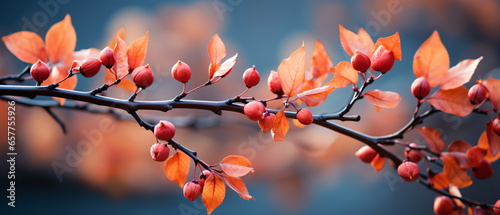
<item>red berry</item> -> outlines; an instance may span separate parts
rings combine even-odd
[[[499,136],[500,136],[500,118],[495,118],[492,122],[492,128],[495,134]]]
[[[209,170],[203,170],[199,177],[198,181],[201,187],[205,186],[204,185],[205,180],[212,174]]]
[[[168,121],[161,120],[154,128],[154,133],[157,139],[166,141],[170,140],[175,136],[175,132],[176,130],[174,125]]]
[[[355,156],[357,156],[362,162],[367,163],[371,163],[373,159],[377,156],[378,153],[372,148],[368,146],[364,146],[359,149],[359,150],[355,152]]]
[[[428,95],[429,95],[431,88],[429,83],[424,77],[420,77],[416,79],[415,79],[411,86],[411,91],[414,96],[418,99],[422,99]]]
[[[153,82],[154,80],[154,76],[152,71],[149,65],[144,65],[146,66],[141,66],[134,69],[132,73],[132,77],[133,81],[138,87],[145,88],[149,87]]]
[[[394,56],[392,52],[392,51],[385,49],[381,44],[373,54],[371,60],[372,64],[371,65],[373,70],[378,71],[385,73],[392,69],[394,62]]]
[[[409,161],[405,161],[398,167],[397,172],[398,170],[398,175],[404,180],[409,182],[417,180],[420,175],[420,169],[416,163]]]
[[[262,119],[264,118],[264,114],[266,111],[266,109],[262,102],[258,101],[252,101],[244,106],[243,111],[244,109],[244,113],[250,120],[255,121],[257,121]]]
[[[201,194],[202,192],[202,188],[200,184],[199,184],[197,180],[193,180],[193,181],[188,182],[184,185],[183,192],[184,195],[186,199],[190,200],[188,201],[193,201],[197,199]]]
[[[256,68],[254,65],[253,67],[246,70],[243,75],[243,81],[248,89],[249,88],[250,88],[257,85],[260,81],[260,75],[256,69]]]
[[[407,160],[417,163],[423,158],[423,154],[419,151],[414,149],[412,149],[409,147],[407,147],[404,152],[404,155]],[[418,145],[413,143],[411,143],[410,146],[413,147],[418,147]]]
[[[351,57],[351,63],[353,67],[356,71],[366,71],[370,68],[371,64],[371,61],[369,57],[363,53],[359,51],[355,51],[357,52]]]
[[[80,72],[82,75],[83,76],[88,78],[91,77],[95,76],[100,70],[101,66],[101,62],[99,59],[95,58],[88,58],[84,59],[80,67]]]
[[[468,96],[470,103],[474,105],[479,104],[481,104],[487,97],[487,89],[481,84],[476,84],[470,88],[468,92]]]
[[[449,197],[445,196],[439,196],[435,198],[434,203],[433,209],[435,214],[438,215],[449,215],[453,213],[454,212],[453,207],[453,203],[451,199]]]
[[[151,155],[153,160],[163,162],[161,161],[165,161],[168,158],[170,150],[168,146],[162,143],[156,143],[151,146],[150,151]]]
[[[494,214],[496,215],[500,215],[500,200],[496,200],[498,201],[494,204]]]
[[[109,69],[112,68],[115,63],[116,63],[114,55],[114,50],[109,47],[107,47],[100,51],[99,58],[102,64],[103,65],[107,68]]]
[[[36,62],[31,66],[30,73],[34,80],[40,83],[46,80],[50,75],[51,71],[50,72],[50,67],[44,62],[40,60],[39,60]]]
[[[472,168],[472,175],[478,179],[486,179],[492,177],[494,173],[490,163],[484,160],[477,165],[477,166]]]
[[[300,108],[296,115],[297,118],[300,123],[304,125],[308,125],[312,123],[314,119],[312,114],[311,111],[305,108],[302,108],[301,110]]]
[[[259,121],[258,123],[263,133],[265,133],[271,130],[274,124],[275,114],[271,113],[267,113],[269,114],[265,114],[264,118],[260,120]]]
[[[284,94],[279,76],[277,72],[275,71],[271,71],[269,76],[268,79],[268,87],[271,92],[279,96],[283,95]]]
[[[182,83],[186,83],[190,80],[192,73],[192,72],[189,66],[185,63],[179,60],[172,68],[171,70],[171,74],[173,78]]]

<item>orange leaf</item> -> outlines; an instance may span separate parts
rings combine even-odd
[[[454,158],[460,168],[465,169],[471,168],[471,167],[467,154],[462,152],[449,152]]]
[[[190,159],[188,155],[182,152],[178,151],[174,154],[174,155],[167,159],[164,166],[164,171],[166,175],[167,178],[176,183],[182,188],[184,186],[189,169],[190,165]]]
[[[223,179],[228,186],[237,193],[238,193],[241,198],[246,200],[253,199],[254,199],[249,193],[247,189],[243,180],[239,178],[235,177],[232,177],[228,175],[223,175]]]
[[[116,45],[118,41],[118,38],[122,38],[120,39],[125,40],[125,31],[123,27],[120,27],[116,34],[115,35],[112,39],[108,44],[108,47],[112,48],[113,50]]]
[[[434,128],[425,126],[426,127],[415,127],[415,128],[419,133],[424,138],[428,145],[431,150],[436,153],[440,153],[444,150],[446,146],[444,142],[441,137],[441,134],[435,129]]]
[[[430,183],[437,189],[443,189],[449,186],[449,182],[445,175],[443,173],[439,173],[437,174],[431,175],[429,179]]]
[[[442,43],[440,39],[438,31],[434,31],[432,35],[423,43],[417,51],[414,56],[413,66],[414,74],[418,77],[425,77],[428,81],[432,88],[440,84],[441,84],[447,73],[450,65],[449,55],[445,47]]]
[[[392,51],[392,52],[394,56],[395,60],[402,60],[402,54],[400,37],[399,32],[397,32],[393,35],[388,37],[383,38],[379,38],[374,46],[376,48],[375,49],[379,47],[377,46],[383,45],[386,50]]]
[[[224,182],[217,173],[213,173],[205,180],[202,193],[202,201],[207,209],[207,213],[210,215],[213,211],[216,208],[223,202],[225,195],[226,190]]]
[[[65,78],[69,75],[69,67],[63,64],[59,64],[61,65],[53,66],[49,78],[42,83],[42,86],[47,86],[51,84],[54,84],[60,81]],[[73,76],[60,83],[58,88],[63,89],[71,90],[75,89],[77,82],[77,76]],[[57,97],[51,97],[55,100],[59,101],[60,105],[63,105],[66,99]]]
[[[321,41],[317,40],[315,46],[311,63],[311,66],[312,76],[316,78],[328,73],[329,69],[334,66],[333,65],[330,58],[327,53]]]
[[[488,99],[494,106],[497,110],[500,110],[500,79],[488,78],[488,79],[481,82],[484,86],[488,89],[489,95]]]
[[[127,52],[128,64],[129,66],[132,70],[140,66],[142,66],[146,57],[148,44],[149,32],[145,32],[147,33],[142,37],[134,41],[128,48]]]
[[[46,51],[43,39],[38,35],[32,32],[26,31],[22,31],[20,32],[14,33],[8,36],[1,37],[6,46],[8,50],[20,60],[27,63],[33,64],[39,59],[47,63]]]
[[[286,95],[290,98],[298,94],[299,90],[300,91],[305,79],[305,56],[304,45],[301,46],[289,56],[289,58],[282,60],[282,61],[278,68],[278,75],[279,75],[283,91]]]
[[[466,169],[464,169],[460,168],[460,167],[455,159],[451,154],[447,153],[442,153],[441,155],[441,159],[443,163],[443,173],[446,177],[450,183],[460,188],[466,187],[471,185],[472,184],[472,180],[471,179],[467,174],[467,173]]]
[[[306,126],[304,124],[300,123],[301,122],[297,120],[299,119],[292,119],[292,124],[297,127],[299,128],[303,128]]]
[[[495,162],[496,160],[500,159],[500,153],[495,156],[492,155],[489,145],[489,142],[486,130],[485,132],[483,132],[478,141],[478,145],[477,146],[482,149],[487,151],[485,156],[484,159],[485,160],[491,163],[491,162]]]
[[[356,84],[358,80],[358,74],[356,70],[354,69],[350,63],[346,61],[342,61],[337,64],[335,68],[335,74],[331,81],[325,84],[325,85],[329,85],[334,87],[336,88],[340,88],[345,87],[351,84]]]
[[[272,133],[273,138],[276,142],[280,142],[283,141],[285,136],[289,129],[289,123],[287,118],[285,115],[285,108],[283,108],[276,114],[273,127],[271,131]]]
[[[236,62],[236,61],[238,54],[235,54],[234,56],[228,59],[221,64],[217,70],[213,75],[213,77],[219,77],[223,78],[224,77],[231,72],[232,69]]]
[[[87,49],[83,49],[72,53],[73,59],[72,58],[70,62],[66,61],[65,63],[66,65],[70,65],[72,60],[77,60],[80,61],[90,57],[99,58],[99,56],[100,50],[94,48],[91,48]]]
[[[324,87],[313,88],[315,89],[308,90],[297,95],[298,98],[306,103],[307,106],[311,107],[316,106],[324,102],[331,91],[332,92],[335,88],[332,86],[322,86]]]
[[[460,62],[456,65],[448,70],[445,77],[443,79],[441,89],[445,90],[450,89],[456,88],[460,86],[461,86],[469,81],[474,73],[479,63],[483,58],[484,57],[480,57],[474,60],[472,59],[467,59]]]
[[[208,46],[208,52],[211,64],[209,68],[209,78],[212,79],[215,73],[219,66],[218,66],[220,62],[226,55],[226,49],[224,44],[218,34],[215,34],[211,39]]]
[[[66,15],[63,20],[53,25],[49,30],[46,35],[45,40],[47,53],[49,60],[53,63],[57,63],[66,58],[70,56],[73,52],[76,46],[76,33],[74,28],[72,24],[70,15]]]
[[[116,61],[111,71],[114,71],[118,77],[118,79],[122,78],[129,74],[129,69],[127,51],[127,47],[126,43],[123,39],[119,38],[118,37],[116,45],[114,48],[114,56]]]
[[[377,154],[375,158],[371,161],[371,165],[376,172],[380,171],[384,166],[385,164],[386,158],[381,156],[379,155],[381,154]]]
[[[339,25],[340,38],[341,44],[344,49],[349,56],[351,56],[357,51],[359,51],[365,54],[370,57],[373,53],[374,49],[374,43],[372,39],[368,33],[362,28],[358,29],[358,34],[353,33],[353,32],[346,29],[341,25]]]
[[[452,114],[463,117],[468,115],[473,111],[474,107],[469,101],[468,96],[468,89],[462,86],[457,88],[446,90],[441,89],[433,94],[432,96],[427,99],[430,104],[440,110],[447,113]]]
[[[486,124],[486,132],[488,141],[489,149],[489,150],[494,157],[498,155],[500,151],[500,136],[497,135],[494,131],[493,125],[493,121],[491,121]]]
[[[387,91],[373,90],[372,90],[365,92],[364,95],[367,100],[370,104],[374,105],[377,110],[381,107],[386,108],[394,108],[398,105],[401,100],[401,98],[398,93]]]
[[[249,160],[242,156],[236,156],[232,155],[224,158],[219,164],[220,165],[223,172],[228,175],[234,177],[241,177],[249,173],[254,171]]]
[[[463,141],[457,140],[453,142],[448,146],[448,151],[451,152],[462,152],[464,153],[472,147],[469,143]]]

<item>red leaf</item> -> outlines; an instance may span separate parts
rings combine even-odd
[[[235,54],[234,56],[228,59],[220,65],[220,66],[217,70],[213,75],[213,77],[224,77],[231,72],[232,69],[236,62],[236,61],[238,54]]]
[[[441,134],[435,129],[431,127],[415,127],[416,129],[419,133],[424,138],[428,145],[431,150],[436,153],[440,153],[444,150],[446,146],[444,142],[441,137]]]
[[[480,57],[474,60],[470,59],[463,60],[456,65],[448,70],[445,77],[443,79],[441,88],[442,90],[453,89],[461,86],[469,81],[474,73],[479,63],[483,58],[484,57]]]
[[[354,69],[350,63],[346,61],[342,61],[337,64],[335,68],[335,74],[331,81],[325,84],[325,85],[329,85],[334,87],[336,88],[340,88],[345,87],[351,84],[356,84],[358,80],[358,72]]]
[[[472,167],[469,162],[469,160],[467,154],[463,152],[450,152],[446,154],[448,154],[452,155],[454,157],[455,161],[458,165],[459,167],[463,169],[467,169]]]
[[[242,156],[235,156],[231,155],[224,158],[219,164],[220,165],[223,172],[228,175],[234,177],[241,177],[249,173],[254,171],[249,160]]]
[[[432,88],[441,84],[447,73],[450,65],[449,56],[447,51],[445,47],[442,43],[440,39],[438,31],[434,31],[432,35],[422,44],[415,54],[414,58],[413,65],[414,74],[418,77],[425,77],[428,81]]]
[[[462,141],[458,140],[453,142],[448,146],[448,151],[451,152],[462,152],[464,153],[471,148],[473,147],[469,143]]]
[[[474,146],[466,151],[466,154],[469,161],[470,167],[470,168],[475,167],[481,163],[484,159],[487,153],[487,151],[477,146]]]
[[[357,51],[359,51],[365,54],[370,57],[373,53],[374,49],[374,43],[372,39],[368,33],[362,28],[361,27],[358,31],[358,35],[346,29],[341,25],[339,25],[340,39],[342,46],[348,55],[351,56]]]
[[[377,111],[381,108],[379,107],[388,108],[394,108],[398,105],[401,100],[401,98],[398,93],[388,91],[372,90],[369,91],[365,92],[364,95],[367,100],[370,104],[374,105],[377,110]]]
[[[226,56],[226,49],[224,44],[218,34],[215,34],[211,39],[208,46],[208,52],[211,64],[210,63],[209,72],[209,79],[211,79],[214,77],[214,73],[216,72],[220,65],[220,61]]]
[[[126,43],[123,39],[119,38],[117,38],[117,42],[115,47],[114,48],[114,56],[116,61],[111,71],[114,71],[119,79],[123,78],[129,74],[129,69],[127,53],[127,47]]]
[[[436,92],[430,97],[427,100],[431,105],[444,112],[452,114],[463,117],[468,115],[473,111],[474,107],[469,101],[468,96],[468,89],[462,86],[460,87],[448,90],[440,90]]]
[[[216,208],[222,203],[225,197],[226,188],[225,187],[224,182],[217,173],[213,173],[205,180],[202,193],[202,201],[207,209],[207,213],[210,215],[213,211]]]
[[[243,180],[239,178],[235,177],[232,177],[228,175],[223,175],[223,177],[222,177],[226,184],[233,190],[238,193],[241,198],[247,200],[254,199],[249,193],[247,189]]]
[[[272,133],[273,138],[276,142],[280,142],[283,141],[286,134],[289,129],[289,123],[287,118],[285,115],[285,108],[283,108],[276,114],[273,127],[271,131]]]
[[[392,51],[395,60],[402,60],[402,54],[401,45],[400,36],[398,32],[397,31],[394,35],[387,37],[383,38],[379,38],[374,46],[376,50],[376,47],[377,49],[379,45],[383,45],[386,50]]]
[[[187,177],[190,165],[190,160],[189,156],[182,152],[178,151],[174,154],[174,155],[167,159],[164,166],[164,171],[166,175],[167,178],[176,183],[181,187],[182,189],[186,181],[186,177]]]
[[[490,149],[488,136],[486,131],[484,132],[483,132],[478,141],[478,148],[485,150],[486,150],[486,154],[484,158],[484,160],[485,160],[491,163],[496,161],[496,160],[500,159],[500,153],[495,156],[493,156]],[[500,141],[500,140],[497,139],[497,141]]]
[[[494,132],[493,127],[493,121],[491,121],[486,124],[486,132],[488,141],[489,149],[489,150],[494,158],[496,156],[499,154],[500,150],[500,136],[499,136]]]
[[[465,169],[460,168],[460,167],[453,156],[451,154],[447,153],[442,153],[441,155],[441,159],[443,163],[443,173],[450,183],[460,188],[466,187],[471,185],[472,184],[472,180],[471,179],[467,174],[467,170]]]
[[[322,86],[324,87],[320,87],[305,91],[297,95],[298,98],[306,103],[307,106],[311,107],[316,106],[322,103],[326,100],[328,95],[336,88],[332,86]]]
[[[1,37],[6,46],[8,50],[20,60],[27,63],[33,64],[39,59],[47,63],[47,58],[46,51],[43,39],[38,35],[32,32],[24,31],[14,33],[8,36]]]
[[[437,189],[443,189],[449,186],[449,182],[445,175],[442,173],[437,173],[439,174],[431,175],[429,178],[429,182]]]
[[[500,110],[500,79],[488,78],[488,79],[481,82],[487,89],[489,93],[489,97],[488,98],[490,102],[494,105],[495,109]]]
[[[311,66],[312,76],[316,78],[328,73],[329,69],[334,66],[333,65],[330,58],[327,53],[321,41],[317,40],[315,46],[311,63]]]
[[[305,79],[305,56],[304,45],[301,46],[289,56],[289,58],[283,60],[279,66],[277,71],[279,75],[282,87],[284,93],[290,98],[298,94],[299,90],[300,91]]]
[[[148,44],[149,32],[145,32],[147,33],[142,37],[134,41],[128,48],[127,52],[128,64],[129,66],[132,70],[138,67],[143,65],[146,57]]]
[[[370,163],[374,170],[377,172],[379,171],[384,167],[386,159],[385,157],[380,156],[380,154],[377,154],[375,158],[370,162],[372,163]]]
[[[71,56],[76,46],[76,33],[74,28],[72,24],[70,15],[66,15],[63,20],[55,24],[51,27],[47,33],[45,38],[45,42],[47,53],[49,60],[53,63],[57,63],[66,58]]]

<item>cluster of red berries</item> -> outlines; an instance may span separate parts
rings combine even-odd
[[[171,123],[167,121],[162,120],[155,126],[154,131],[155,136],[158,140],[167,141],[171,140],[174,136],[176,131],[175,126]],[[170,151],[169,147],[165,144],[157,142],[151,146],[150,151],[153,160],[161,162],[166,160],[169,156]]]
[[[208,170],[204,170],[200,175],[198,179],[199,180],[193,180],[189,182],[186,183],[183,188],[183,193],[186,199],[190,200],[188,201],[193,201],[197,199],[202,193],[205,181],[212,173]]]
[[[395,58],[393,52],[384,48],[384,46],[379,46],[375,51],[371,57],[371,58],[365,54],[357,50],[351,58],[351,63],[354,69],[358,71],[365,72],[370,68],[375,71],[379,71],[384,74],[390,70],[391,70],[394,64]]]

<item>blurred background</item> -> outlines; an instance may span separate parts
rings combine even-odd
[[[245,89],[240,77],[245,69],[255,64],[263,82],[248,94],[263,99],[272,97],[264,83],[270,70],[276,70],[280,62],[304,42],[308,56],[312,55],[314,40],[321,39],[334,63],[350,59],[341,47],[338,36],[339,23],[353,31],[364,27],[375,40],[400,31],[404,60],[395,63],[394,68],[371,88],[399,92],[404,99],[397,108],[377,111],[363,100],[350,113],[363,115],[361,123],[340,123],[371,135],[385,135],[396,131],[410,119],[415,103],[409,89],[414,77],[412,70],[413,53],[437,29],[450,54],[451,67],[464,59],[485,56],[472,79],[500,78],[500,2],[495,0],[468,1],[464,0],[423,0],[323,1],[319,0],[301,1],[228,0],[172,1],[144,0],[140,1],[116,0],[102,1],[42,0],[3,2],[0,12],[0,35],[4,36],[22,30],[34,31],[43,37],[51,25],[63,19],[69,13],[77,33],[77,50],[89,48],[103,49],[120,27],[126,29],[126,41],[130,43],[150,31],[147,61],[155,71],[155,84],[139,95],[138,100],[154,100],[171,99],[182,91],[182,86],[170,77],[170,68],[179,59],[189,64],[195,73],[187,88],[192,88],[206,81],[208,64],[207,43],[216,32],[226,44],[228,56],[239,54],[237,63],[231,74],[220,83],[190,95],[190,99],[221,100],[233,97]],[[169,119],[178,125],[177,141],[194,150],[208,163],[216,163],[229,154],[240,154],[250,159],[256,169],[255,174],[243,177],[250,192],[257,200],[244,201],[228,188],[225,202],[213,212],[219,214],[431,214],[435,194],[417,183],[403,183],[389,165],[377,173],[368,165],[362,163],[352,154],[363,144],[318,127],[292,128],[284,142],[274,143],[270,134],[262,134],[256,124],[237,114],[224,112],[224,117],[217,117],[207,111],[176,110],[168,113],[140,112],[145,118],[154,120]],[[16,105],[17,156],[16,169],[16,209],[7,207],[8,198],[2,198],[1,214],[51,213],[56,214],[206,214],[200,199],[191,203],[182,196],[182,190],[163,175],[163,164],[150,160],[149,149],[155,140],[151,134],[127,118],[120,120],[108,115],[96,115],[76,111],[54,110],[67,124],[68,134],[64,135],[54,120],[40,108]],[[489,117],[474,115],[464,118],[438,113],[424,123],[446,133],[443,137],[446,143],[460,139],[475,145]],[[474,200],[492,203],[500,198],[500,165],[493,163],[496,175],[486,180],[475,180],[471,187],[461,190],[464,195]],[[26,65],[15,58],[2,43],[0,47],[0,75],[16,74]],[[313,109],[314,113],[333,113],[346,103],[351,90],[336,90],[326,103]],[[102,85],[104,69],[100,75],[88,80],[79,79],[77,90],[89,90]],[[2,160],[0,186],[6,197],[8,164]],[[3,160],[7,160],[6,132],[1,132],[0,151]],[[107,95],[127,99],[130,93],[113,88]],[[423,144],[419,135],[412,131],[405,140]],[[0,129],[7,130],[6,111],[1,111]],[[7,110],[7,102],[0,102],[0,108]],[[402,155],[403,148],[394,147],[394,151]],[[58,176],[55,169],[65,172]]]

